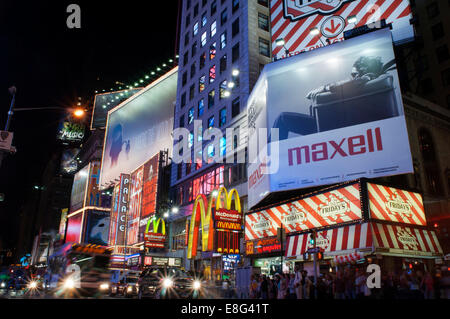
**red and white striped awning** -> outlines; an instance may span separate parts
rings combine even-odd
[[[333,261],[337,264],[352,262],[355,262],[363,258],[364,256],[365,255],[361,252],[355,252],[350,254],[344,255],[334,256],[333,259]]]

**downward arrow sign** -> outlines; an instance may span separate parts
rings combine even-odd
[[[336,27],[335,24],[334,20],[331,20],[331,28],[325,28],[325,30],[331,33],[332,34],[333,34],[340,28],[341,24],[340,22]]]

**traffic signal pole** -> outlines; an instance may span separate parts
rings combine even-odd
[[[317,300],[318,295],[317,288],[317,276],[318,278],[317,269],[317,252],[315,251],[313,255],[314,261],[314,282],[315,290],[314,288],[315,299]],[[314,249],[316,249],[316,233],[314,230],[313,234],[314,238]]]

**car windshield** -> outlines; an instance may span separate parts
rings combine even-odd
[[[127,283],[136,283],[138,282],[138,278],[136,277],[128,277],[126,280]]]

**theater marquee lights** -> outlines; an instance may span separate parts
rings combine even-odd
[[[201,222],[202,236],[202,251],[210,251],[214,249],[214,230],[220,230],[214,227],[215,218],[231,218],[232,220],[228,221],[229,229],[235,229],[236,224],[241,224],[242,217],[242,213],[239,194],[236,189],[231,189],[229,193],[226,188],[222,187],[217,191],[217,196],[212,195],[216,192],[211,192],[209,199],[203,194],[198,195],[194,203],[191,220],[189,227],[188,244],[187,258],[191,259],[197,255],[198,237],[199,226]],[[239,252],[239,240],[234,240],[226,247],[229,252],[232,250],[235,254]],[[229,234],[230,239],[237,237],[235,233],[230,231]],[[223,247],[216,247],[219,252],[225,252]],[[225,202],[225,206],[222,205],[222,196]],[[233,200],[234,200],[234,210],[231,209]],[[235,218],[236,214],[240,214],[240,218]],[[225,228],[220,231],[227,231]]]

